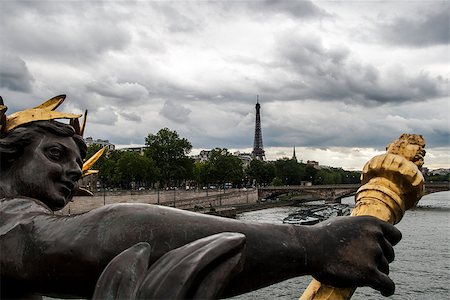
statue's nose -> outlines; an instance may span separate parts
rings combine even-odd
[[[69,164],[67,168],[66,174],[68,178],[69,179],[74,182],[78,181],[81,177],[82,173],[82,171],[80,167],[76,162],[73,162]]]

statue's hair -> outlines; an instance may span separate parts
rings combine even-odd
[[[58,136],[67,137],[72,137],[79,149],[82,158],[86,156],[87,147],[82,137],[76,134],[74,128],[71,126],[63,123],[52,121],[38,121],[29,123],[16,128],[9,132],[0,139],[0,170],[6,170],[15,161],[21,157],[26,146],[30,145],[34,141],[38,139],[43,135],[49,132]]]
[[[422,135],[412,134],[402,134],[399,138],[395,140],[385,148],[390,153],[395,154],[399,154],[402,152],[402,148],[409,144],[419,145],[421,147],[425,147],[425,141]]]

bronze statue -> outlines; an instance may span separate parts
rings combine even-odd
[[[53,120],[60,118],[79,118],[68,114],[50,114],[58,105],[48,105],[37,109],[41,118],[36,118],[30,113],[16,115],[13,126],[2,116],[0,143],[0,269],[2,298],[34,298],[44,295],[62,297],[150,299],[215,298],[240,294],[290,278],[310,274],[322,282],[336,286],[369,286],[380,291],[384,296],[394,293],[394,283],[388,276],[390,263],[394,258],[393,246],[400,240],[401,234],[394,226],[372,217],[342,217],[313,226],[298,226],[249,223],[148,204],[117,204],[105,206],[80,215],[60,216],[52,212],[63,207],[71,200],[81,176],[86,147],[79,133],[81,129],[77,121],[68,126]]]

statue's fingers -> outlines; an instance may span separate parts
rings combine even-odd
[[[192,297],[192,299],[216,299],[220,297],[222,293],[226,286],[234,275],[242,271],[243,265],[243,254],[239,252],[231,257],[221,262],[214,268],[209,271],[209,272],[197,286],[194,293],[195,293]]]
[[[383,255],[379,260],[378,263],[378,270],[383,273],[387,275],[389,274],[389,264],[387,260]]]
[[[139,288],[137,295],[137,299],[174,299],[197,298],[215,298],[219,297],[229,280],[241,270],[241,262],[243,258],[242,254],[245,246],[245,237],[243,234],[226,232],[206,237],[192,242],[181,247],[168,252],[160,258],[151,266]]]
[[[377,270],[376,270],[373,275],[372,282],[369,283],[369,286],[379,291],[384,296],[388,296],[392,295],[395,291],[395,285],[393,281],[384,273]]]
[[[148,267],[151,248],[149,244],[145,242],[141,242],[125,250],[112,259],[102,273],[97,282],[93,297],[92,299],[135,299],[137,291],[147,271]]]
[[[395,257],[395,253],[393,248],[390,242],[384,238],[381,238],[379,242],[384,255],[384,256],[389,263],[393,261]]]
[[[394,226],[386,222],[383,222],[381,227],[384,235],[387,240],[388,241],[392,244],[390,245],[395,245],[400,241],[402,237],[402,233]]]

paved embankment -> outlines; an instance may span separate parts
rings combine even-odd
[[[197,206],[206,208],[215,207],[213,208],[247,205],[250,207],[257,204],[257,190],[251,190],[245,191],[237,190],[217,191],[191,191],[170,190],[168,191],[133,191],[99,194],[92,197],[75,197],[73,202],[69,203],[64,209],[58,212],[60,214],[77,214],[89,211],[93,209],[107,204],[120,203],[141,203],[156,204],[184,209],[192,209]]]

